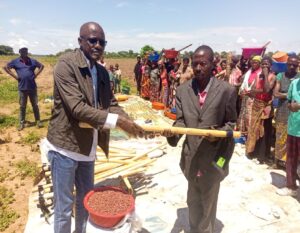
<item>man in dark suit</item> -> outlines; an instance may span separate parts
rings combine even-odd
[[[228,173],[228,164],[234,149],[234,142],[232,137],[220,139],[212,137],[187,136],[184,141],[181,156],[180,166],[188,181],[187,203],[189,210],[189,218],[191,233],[213,233],[216,216],[217,202],[220,183]],[[183,127],[203,129],[213,129],[232,131],[236,121],[236,90],[226,82],[219,80],[214,77],[212,72],[214,67],[214,55],[213,51],[210,47],[203,45],[195,50],[192,61],[192,65],[194,77],[177,88],[176,101],[177,119],[174,123],[174,127]],[[170,145],[175,147],[180,139],[180,135],[173,135],[168,132],[164,132]]]

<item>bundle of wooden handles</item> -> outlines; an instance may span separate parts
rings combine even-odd
[[[187,128],[179,127],[163,126],[145,125],[141,125],[142,128],[147,132],[159,133],[163,133],[164,131],[168,131],[174,134],[183,134],[197,136],[203,136],[220,137],[222,138],[227,137],[240,138],[241,136],[241,132],[237,131],[231,131],[217,130],[205,129]],[[80,122],[79,125],[82,128],[92,128],[92,126],[87,123],[83,122]]]

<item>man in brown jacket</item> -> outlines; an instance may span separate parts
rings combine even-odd
[[[213,233],[216,216],[217,202],[220,185],[220,183],[228,173],[228,165],[234,149],[234,141],[232,137],[220,139],[212,137],[207,137],[191,136],[187,135],[183,144],[182,149],[180,165],[182,170],[188,181],[187,201],[189,212],[190,233]],[[194,74],[193,78],[179,86],[176,93],[176,120],[173,126],[190,128],[209,129],[214,128],[227,131],[231,136],[236,120],[236,90],[226,82],[217,79],[213,76],[214,60],[214,55],[213,51],[210,47],[203,45],[195,50],[192,61],[192,66]],[[163,134],[168,137],[168,141],[171,146],[176,146],[180,136],[176,135],[171,135],[168,131]]]
[[[109,76],[106,70],[96,62],[103,54],[106,44],[104,31],[100,25],[94,22],[89,22],[82,25],[80,29],[80,36],[78,39],[80,49],[64,54],[59,60],[54,69],[54,106],[48,130],[46,144],[48,148],[48,158],[51,165],[52,179],[53,184],[55,205],[54,214],[54,233],[71,233],[71,216],[74,199],[73,192],[74,184],[76,188],[76,193],[75,202],[76,206],[75,217],[75,233],[85,233],[88,214],[83,205],[83,199],[87,192],[93,188],[94,184],[94,164],[97,144],[101,147],[106,154],[108,154],[109,136],[109,129],[114,128],[116,125],[133,136],[143,136],[143,130],[130,119],[127,115],[118,105],[111,90]],[[84,122],[90,124],[93,128],[87,129],[79,127],[79,122]]]

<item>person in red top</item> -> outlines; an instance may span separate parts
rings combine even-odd
[[[248,132],[248,136],[246,144],[246,152],[249,157],[253,158],[257,158],[260,163],[268,162],[271,158],[270,152],[271,146],[272,122],[273,116],[272,95],[272,91],[274,87],[275,81],[275,75],[270,69],[272,60],[266,56],[262,61],[260,70],[262,71],[256,76],[250,75],[249,81],[250,83],[254,82],[252,87],[250,91],[250,95],[252,96],[253,100],[252,110],[251,111],[250,124],[249,128],[252,129]]]

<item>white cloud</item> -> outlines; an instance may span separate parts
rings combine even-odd
[[[241,48],[248,47],[256,47],[263,46],[268,40],[272,36],[278,33],[277,29],[273,28],[237,27],[220,27],[216,28],[204,28],[204,29],[179,32],[166,31],[160,32],[147,31],[146,29],[136,28],[129,30],[106,31],[106,37],[108,44],[105,51],[113,51],[130,50],[139,51],[142,46],[149,44],[158,50],[172,48],[180,49],[192,42],[193,46],[188,48],[187,51],[193,50],[202,44],[206,44],[210,46],[216,51],[236,51],[239,55],[241,52]],[[0,41],[6,42],[13,47],[16,52],[20,47],[21,43],[29,48],[31,53],[38,54],[55,54],[68,48],[73,48],[78,47],[78,30],[72,30],[60,28],[56,29],[50,28],[35,28],[23,32],[5,31],[0,34]],[[291,40],[282,39],[281,41],[277,38],[273,38],[273,42],[268,46],[268,50],[273,51],[280,50],[287,51],[291,51],[300,47],[299,41],[295,41],[291,44]]]
[[[245,42],[244,38],[240,36],[240,38],[239,36],[237,40],[236,43],[241,44]]]
[[[257,39],[253,38],[251,40],[252,43],[256,44],[257,43]]]
[[[120,2],[116,4],[117,9],[118,8],[121,8],[127,6],[128,6],[128,2]]]
[[[21,22],[21,19],[17,18],[13,18],[9,20],[10,23],[15,26],[21,24],[22,20]]]
[[[16,39],[12,39],[8,40],[8,44],[16,50],[14,51],[18,51],[19,48],[24,47],[28,47],[29,43],[29,41],[23,38],[14,38]]]

